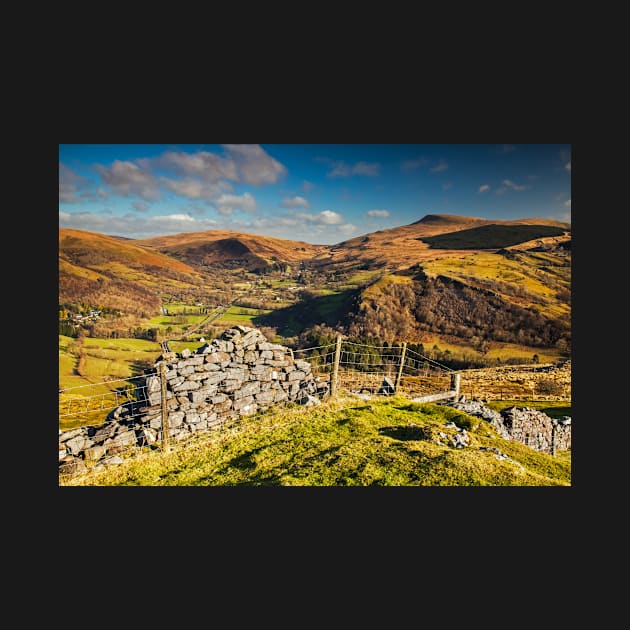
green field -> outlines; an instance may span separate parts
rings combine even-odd
[[[366,271],[355,272],[347,281],[348,285],[354,285],[354,287],[359,287],[367,284],[374,281],[378,276],[382,274],[381,270]]]
[[[238,306],[231,306],[225,313],[214,322],[216,324],[229,326],[227,325],[231,323],[249,326],[254,326],[252,320],[257,317],[265,315],[273,311],[270,310],[250,308]]]
[[[295,279],[289,278],[285,278],[281,279],[273,279],[268,281],[273,288],[287,288],[292,286],[296,286],[296,282]]]
[[[555,456],[539,453],[519,443],[501,439],[489,423],[444,406],[412,403],[403,397],[397,396],[387,400],[366,402],[348,398],[322,404],[313,410],[299,407],[276,408],[264,415],[245,419],[236,427],[203,435],[187,446],[176,445],[171,453],[151,452],[101,472],[95,471],[63,483],[71,485],[226,486],[370,486],[571,486],[571,453],[562,452]],[[471,442],[468,448],[456,449],[448,441],[457,429],[444,427],[448,421],[468,430]],[[479,447],[497,447],[512,460],[498,460],[492,452],[481,451]]]
[[[180,330],[186,326],[192,326],[197,324],[208,316],[206,313],[201,315],[176,315],[170,316],[160,315],[148,320],[142,324],[143,328],[155,328],[164,329],[170,326],[175,331]],[[179,322],[180,319],[186,320]],[[179,321],[176,323],[176,319]]]
[[[162,352],[158,343],[139,339],[110,339],[88,338],[81,340],[59,335],[59,389],[76,388],[60,393],[59,398],[60,411],[59,428],[68,429],[88,424],[99,424],[104,421],[110,408],[117,405],[119,397],[115,392],[133,388],[133,384],[126,379],[139,375],[143,369],[151,367]],[[128,399],[121,397],[121,403]]]

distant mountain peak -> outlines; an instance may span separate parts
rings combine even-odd
[[[428,214],[421,219],[413,223],[413,225],[420,224],[442,224],[467,222],[484,221],[486,220],[476,217],[471,217],[459,215],[443,214]]]

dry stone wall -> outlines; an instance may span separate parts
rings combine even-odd
[[[559,419],[552,418],[543,412],[526,407],[511,407],[498,412],[487,407],[478,401],[463,401],[449,403],[450,406],[470,414],[487,420],[497,431],[501,437],[518,441],[540,452],[552,454],[554,450],[567,450],[571,448],[571,418],[567,416]]]
[[[235,419],[265,411],[272,405],[288,402],[310,405],[319,403],[319,398],[328,391],[328,384],[318,382],[312,374],[309,361],[294,358],[292,350],[282,345],[271,343],[255,328],[235,326],[193,353],[189,350],[162,355],[155,367],[146,372],[137,389],[138,401],[120,406],[112,411],[104,424],[98,427],[82,427],[61,433],[59,437],[59,460],[61,472],[71,474],[81,472],[87,468],[85,460],[94,460],[99,465],[121,463],[117,454],[134,446],[143,446],[162,442],[161,380],[158,369],[160,361],[166,365],[166,394],[169,434],[173,440],[181,440],[197,432],[209,430]]]

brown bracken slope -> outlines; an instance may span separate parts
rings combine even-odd
[[[240,261],[250,268],[260,267],[275,262],[293,263],[312,258],[327,250],[327,246],[311,244],[304,242],[223,230],[212,230],[203,232],[187,233],[143,239],[134,242],[145,247],[150,248],[180,259],[192,265],[219,264],[232,261]]]
[[[474,217],[429,214],[418,221],[408,225],[379,231],[353,238],[330,247],[327,252],[322,252],[318,257],[318,263],[342,267],[346,264],[360,263],[378,268],[385,267],[391,270],[402,270],[423,262],[451,256],[460,250],[439,250],[430,248],[429,244],[418,239],[492,224],[503,225],[517,225],[521,224],[555,226],[567,230],[564,237],[557,237],[558,240],[569,240],[570,224],[542,218],[529,218],[514,220],[493,220]],[[514,246],[521,248],[535,246],[534,242]],[[466,250],[461,253],[470,254],[476,250]]]
[[[193,288],[202,284],[203,278],[196,270],[180,261],[138,245],[135,241],[79,230],[59,228],[59,304],[80,302],[104,306],[131,314],[152,314],[158,312],[160,304],[159,293],[175,288]]]

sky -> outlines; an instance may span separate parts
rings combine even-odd
[[[210,230],[229,230],[322,244],[333,244],[374,231],[410,224],[429,214],[450,214],[502,220],[538,217],[571,222],[571,144],[124,144],[59,144],[59,226],[131,238],[144,238],[162,235]]]

